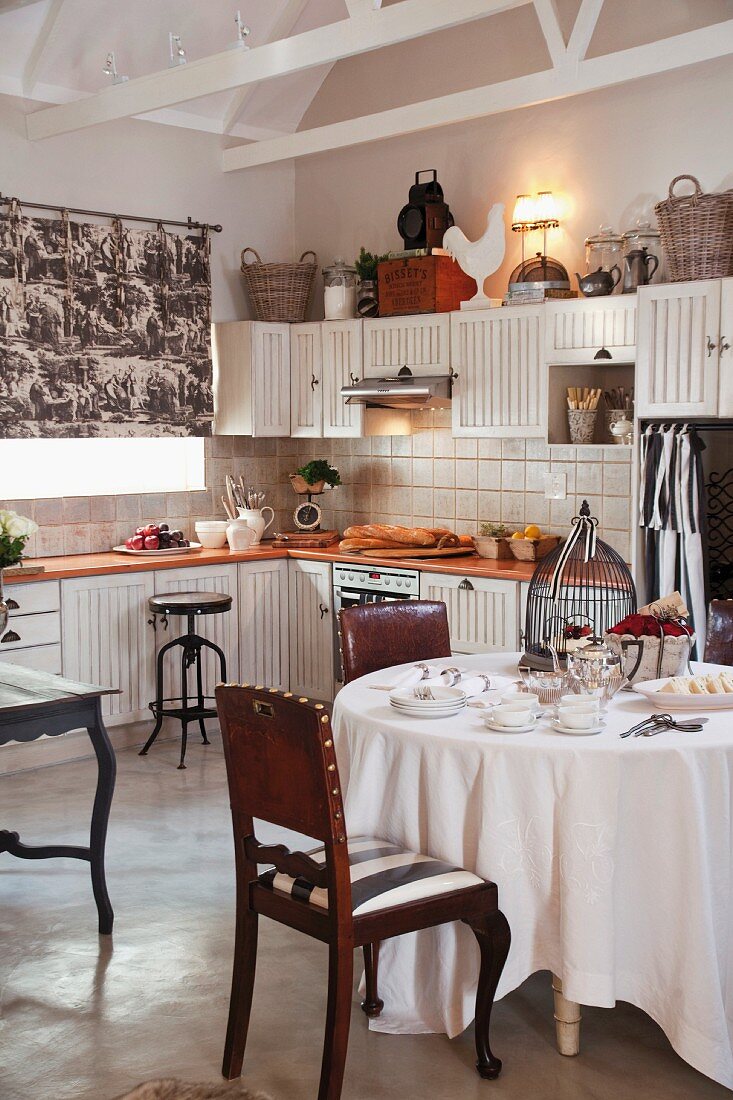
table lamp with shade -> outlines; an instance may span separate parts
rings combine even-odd
[[[509,285],[509,293],[519,300],[530,291],[536,293],[542,291],[570,291],[570,282],[568,272],[560,262],[547,255],[547,229],[559,227],[557,204],[551,191],[541,191],[535,196],[523,194],[517,196],[512,221],[512,231],[522,233],[522,263],[512,272]],[[529,261],[525,257],[524,234],[539,229],[543,230],[543,251],[536,253]]]

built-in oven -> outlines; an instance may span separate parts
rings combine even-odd
[[[417,600],[420,595],[420,575],[417,570],[352,563],[336,563],[333,567],[334,608],[334,666],[337,683],[344,683],[338,635],[338,613],[341,608],[399,600]]]

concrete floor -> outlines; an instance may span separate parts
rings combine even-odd
[[[24,862],[0,855],[0,1098],[8,1100],[108,1100],[141,1080],[167,1075],[201,1081],[218,1079],[226,1019],[233,934],[233,862],[223,758],[218,737],[209,748],[190,744],[187,772],[176,771],[177,744],[160,742],[145,760],[129,750],[121,753],[108,852],[108,882],[117,920],[113,941],[96,935],[96,918],[86,866],[69,861]],[[451,1043],[443,1036],[389,1036],[369,1033],[355,997],[343,1100],[370,1098],[452,1100],[605,1100],[711,1100],[731,1095],[680,1061],[654,1022],[625,1003],[613,1011],[585,1008],[581,1057],[567,1060],[555,1052],[549,977],[540,973],[497,1005],[492,1045],[505,1064],[499,1082],[483,1082],[476,1076],[470,1031]],[[326,948],[286,929],[262,920],[258,972],[246,1070],[247,1083],[270,1093],[274,1100],[316,1100],[326,983]],[[1,825],[19,830],[23,840],[83,842],[95,771],[92,760],[0,778]]]

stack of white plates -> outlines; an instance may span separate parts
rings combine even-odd
[[[401,713],[411,717],[432,718],[439,718],[454,715],[466,707],[467,697],[464,691],[459,688],[431,686],[430,691],[432,698],[421,699],[417,696],[415,687],[396,689],[390,693],[390,704]]]

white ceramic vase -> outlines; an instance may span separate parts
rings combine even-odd
[[[265,532],[274,520],[274,510],[268,506],[265,506],[261,509],[239,509],[239,518],[246,521],[247,525],[255,532],[255,538],[252,545],[257,545],[261,540]],[[265,523],[264,512],[270,512],[270,520]]]
[[[245,518],[231,520],[226,529],[226,538],[231,551],[239,552],[250,549],[258,541],[255,532]]]

